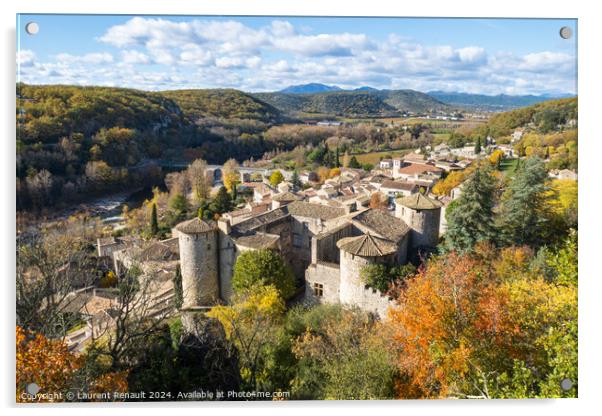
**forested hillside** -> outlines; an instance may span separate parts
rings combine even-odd
[[[530,106],[494,115],[485,125],[481,126],[481,132],[484,134],[489,134],[493,136],[502,136],[510,134],[515,129],[521,127],[528,127],[541,133],[548,133],[554,130],[557,130],[559,125],[565,125],[571,120],[576,120],[578,103],[576,97],[556,100],[550,100]]]
[[[159,93],[163,96],[173,100],[190,120],[195,121],[200,119],[209,117],[235,119],[243,119],[256,120],[265,123],[273,123],[281,120],[281,114],[276,108],[240,91],[232,89],[198,89],[194,90],[182,90],[166,91]]]
[[[411,90],[370,90],[356,91],[333,91],[309,94],[288,94],[279,92],[273,93],[257,93],[253,95],[272,105],[287,114],[295,116],[309,114],[339,116],[359,116],[363,117],[370,116],[385,116],[398,115],[405,112],[415,113],[451,110],[450,106],[440,102],[426,94]]]
[[[440,101],[448,104],[465,108],[470,109],[486,111],[504,111],[527,106],[552,99],[552,97],[541,95],[508,95],[504,94],[494,95],[489,95],[465,93],[437,91],[432,91],[427,94],[435,98]]]
[[[119,88],[66,86],[36,86],[17,84],[16,128],[18,208],[50,206],[57,201],[65,202],[91,194],[118,191],[123,188],[153,183],[161,178],[160,168],[148,160],[178,160],[202,157],[213,163],[222,163],[233,155],[242,160],[252,157],[259,157],[272,147],[258,136],[282,118],[278,110],[237,90],[192,90],[188,91],[150,92]]]

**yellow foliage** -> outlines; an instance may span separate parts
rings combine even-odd
[[[334,178],[340,175],[341,171],[341,169],[339,168],[332,168],[329,173],[329,178]]]
[[[16,402],[28,402],[33,400],[21,396],[29,383],[36,383],[41,389],[38,393],[59,393],[66,392],[69,388],[76,371],[83,365],[83,359],[69,352],[67,345],[63,341],[51,340],[40,334],[36,334],[17,326],[16,331]],[[60,401],[50,395],[48,399],[32,399],[36,401]]]
[[[501,160],[504,156],[504,152],[501,150],[497,149],[490,155],[489,160],[493,165],[497,165]]]
[[[100,280],[100,285],[102,288],[106,288],[113,287],[117,284],[117,277],[113,271],[108,271]]]
[[[448,174],[446,178],[437,182],[432,190],[434,194],[443,196],[444,195],[449,195],[452,189],[460,185],[466,178],[470,171],[468,169],[461,171],[454,171]]]

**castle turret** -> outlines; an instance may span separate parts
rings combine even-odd
[[[371,235],[364,235],[356,237],[348,237],[340,240],[336,243],[340,250],[340,302],[346,304],[353,304],[363,307],[363,302],[365,298],[365,285],[361,279],[361,269],[366,266],[372,264],[390,264],[394,263],[397,250],[397,246],[390,241]]]
[[[216,224],[206,222],[197,218],[180,223],[176,227],[179,241],[180,263],[182,278],[183,300],[182,309],[214,305],[219,298],[218,255],[218,230]]]
[[[410,246],[413,251],[420,248],[432,248],[437,245],[439,237],[440,213],[442,204],[438,201],[427,197],[420,193],[417,193],[412,195],[395,199],[396,203],[395,216],[403,220],[411,229]]]

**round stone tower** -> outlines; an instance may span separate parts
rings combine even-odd
[[[340,283],[339,290],[340,302],[344,304],[354,304],[361,307],[365,285],[362,281],[361,276],[361,271],[364,266],[371,264],[393,264],[397,248],[395,244],[387,240],[371,235],[364,235],[356,237],[349,237],[338,240],[337,245],[340,250]]]
[[[178,233],[183,295],[182,309],[214,305],[219,298],[218,255],[218,230],[215,224],[206,222],[197,218],[180,223],[176,227]]]
[[[406,223],[411,228],[410,247],[413,250],[420,248],[434,247],[438,244],[441,209],[442,205],[439,201],[427,197],[420,193],[417,193],[412,195],[396,199],[396,204],[395,215]]]

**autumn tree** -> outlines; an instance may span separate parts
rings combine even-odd
[[[73,385],[76,373],[83,365],[83,359],[70,352],[66,344],[59,340],[51,340],[39,333],[28,331],[17,325],[16,330],[16,395],[17,402],[28,402],[27,396],[23,396],[28,384],[35,382],[40,388],[39,394],[61,394],[65,394]],[[52,397],[49,401],[56,401]]]
[[[74,290],[90,285],[96,280],[97,260],[87,249],[88,244],[82,231],[77,231],[72,224],[52,230],[46,230],[29,242],[20,241],[17,247],[16,270],[16,308],[17,324],[26,329],[51,337],[63,336],[79,318],[73,311],[72,305],[75,299],[71,294]]]
[[[239,359],[240,372],[245,388],[258,391],[262,390],[262,372],[265,367],[269,348],[273,345],[276,334],[275,327],[282,319],[285,308],[284,303],[277,290],[273,285],[264,286],[260,285],[235,293],[230,306],[215,306],[206,314],[210,318],[217,319],[223,326],[226,337],[236,349]]]
[[[380,192],[374,192],[371,196],[369,206],[370,208],[377,209],[385,210],[388,209],[389,202],[387,196],[383,194]]]
[[[191,185],[194,197],[197,202],[203,201],[209,198],[211,189],[212,181],[208,173],[207,166],[207,162],[202,159],[196,159],[193,163],[189,165],[186,172]]]
[[[237,161],[234,159],[230,159],[223,165],[222,170],[223,182],[228,192],[231,192],[235,184],[240,181],[240,175],[238,170],[239,166]]]
[[[504,157],[504,153],[501,149],[497,149],[493,151],[489,157],[489,159],[490,163],[498,169],[500,168],[501,161],[502,161]]]
[[[126,370],[131,359],[160,328],[169,314],[169,310],[157,302],[154,296],[157,286],[160,282],[158,277],[159,271],[148,271],[143,273],[138,265],[132,265],[121,278],[117,286],[117,296],[113,307],[110,321],[99,321],[96,328],[88,354],[95,359],[99,359],[106,363],[110,371],[121,371]]]
[[[339,167],[335,167],[335,168],[330,169],[329,174],[329,178],[334,178],[338,176],[340,176],[341,170]]]
[[[270,176],[269,181],[271,185],[275,187],[279,184],[284,180],[284,177],[281,171],[279,170],[275,170]]]
[[[389,310],[389,328],[391,336],[400,348],[398,367],[401,373],[397,391],[401,398],[435,397],[489,398],[554,397],[570,397],[576,395],[576,387],[568,391],[560,391],[560,380],[568,377],[577,385],[576,327],[577,321],[577,293],[575,284],[560,285],[545,280],[530,264],[532,253],[529,248],[514,247],[497,249],[490,244],[479,243],[472,254],[460,255],[454,252],[431,259],[415,278],[409,279],[398,300],[400,306]]]

